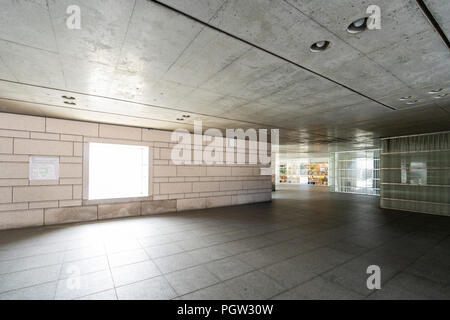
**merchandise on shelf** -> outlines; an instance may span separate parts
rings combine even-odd
[[[322,186],[328,186],[328,163],[326,162],[310,163],[310,160],[288,160],[281,162],[279,168],[280,172],[279,179],[279,183],[294,184],[310,184]]]

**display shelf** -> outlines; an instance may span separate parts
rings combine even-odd
[[[280,162],[279,169],[279,175],[278,184],[306,184],[323,185],[327,185],[328,179],[328,162],[313,163],[311,159],[294,159],[292,160],[285,160]]]
[[[311,163],[304,166],[307,168],[308,176],[308,184],[323,186],[327,186],[328,184],[328,162],[321,162],[317,163]]]

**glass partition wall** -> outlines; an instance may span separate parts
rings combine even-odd
[[[380,191],[380,152],[379,148],[374,150],[364,150],[340,152],[335,152],[330,155],[330,190],[335,192],[354,193],[362,194],[379,195]]]
[[[381,186],[381,207],[402,210],[445,215],[450,215],[450,132],[439,133],[389,138],[382,140],[381,167],[382,165]]]

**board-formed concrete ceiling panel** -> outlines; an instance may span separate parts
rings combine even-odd
[[[12,81],[16,80],[6,65],[1,57],[0,58],[0,79],[8,80]]]
[[[298,145],[288,149],[300,152],[334,150],[337,145],[360,148],[375,144],[374,139],[384,136],[449,129],[450,95],[437,99],[427,92],[440,87],[450,94],[450,52],[414,0],[284,0],[280,1],[178,0],[70,0],[26,1],[5,0],[0,3],[0,110],[4,111],[157,128],[169,130],[179,127],[192,128],[193,120],[203,120],[205,127],[232,128],[281,128],[281,143]],[[351,22],[367,15],[366,8],[373,3],[381,8],[381,29],[351,34],[345,30]],[[425,0],[427,4],[444,31],[448,33],[450,22],[450,6],[447,0]],[[81,11],[81,29],[73,30],[66,27],[67,9],[71,5],[78,5]],[[332,42],[330,48],[320,53],[311,53],[309,46],[320,39]],[[63,95],[75,96],[76,105],[64,103]],[[411,100],[419,100],[413,105],[399,98],[412,95]],[[190,114],[189,120],[177,121],[181,114]]]
[[[163,77],[164,80],[182,83],[188,83],[192,86],[200,86],[226,67],[231,64],[249,51],[251,47],[225,35],[219,34],[213,30],[204,27],[200,32],[185,49],[176,61],[172,64]]]
[[[424,0],[425,3],[428,8],[443,30],[446,34],[449,39],[450,37],[450,2],[446,0]]]
[[[127,27],[134,9],[134,1],[123,0],[90,1],[56,0],[47,1],[49,14],[52,20],[53,31],[58,51],[63,60],[67,57],[74,57],[84,61],[95,62],[107,65],[114,65],[121,56],[122,45],[127,35]],[[80,9],[81,29],[69,29],[66,25],[67,18],[69,15],[65,13],[68,7],[78,5]]]
[[[0,3],[0,39],[22,45],[46,51],[54,52],[58,51],[53,32],[52,23],[46,0],[26,1],[13,1],[7,0]],[[65,7],[62,13],[64,16]]]
[[[6,41],[0,41],[0,52],[3,61],[14,77],[16,79],[20,82],[51,87],[61,88],[65,88],[65,79],[61,67],[58,54],[52,52],[31,47],[18,44],[18,43]]]

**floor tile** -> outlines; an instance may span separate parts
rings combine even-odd
[[[151,261],[145,261],[118,267],[112,268],[111,270],[115,286],[120,286],[131,283],[140,281],[161,275],[161,273],[155,264]]]
[[[328,271],[321,275],[326,279],[336,283],[346,288],[357,292],[362,295],[367,296],[374,292],[367,288],[367,279],[371,275],[367,273],[367,268],[372,265],[380,266],[381,278],[381,286],[388,281],[396,274],[405,268],[405,263],[401,260],[396,260],[391,258],[387,258],[383,256],[371,255],[365,256],[363,255],[351,260]]]
[[[124,239],[119,239],[121,238],[113,240],[107,241],[105,243],[105,248],[108,253],[116,253],[124,251],[136,250],[141,248],[141,246],[137,240],[132,238]]]
[[[272,297],[278,294],[286,289],[266,275],[261,272],[257,271],[253,271],[253,272],[228,280],[223,283],[233,290],[233,291],[241,296],[245,299],[250,299],[254,300],[267,299]]]
[[[184,252],[182,253],[173,255],[161,258],[155,259],[154,261],[160,269],[162,273],[168,273],[188,268],[200,264],[188,253]]]
[[[346,240],[342,240],[335,243],[328,245],[329,248],[344,252],[353,255],[358,255],[368,251],[368,249],[366,248],[350,242],[344,241]]]
[[[32,269],[51,265],[60,264],[63,262],[64,254],[63,252],[58,252],[54,253],[46,254],[41,255],[21,258],[12,260],[4,261],[0,261],[0,274],[10,273],[19,271]]]
[[[450,267],[447,265],[442,265],[438,261],[424,257],[418,260],[413,264],[406,269],[405,271],[413,274],[430,280],[440,284],[446,286],[450,285],[450,271],[449,273]]]
[[[53,300],[55,296],[57,283],[56,280],[52,282],[46,283],[25,288],[15,290],[0,294],[0,300]]]
[[[209,263],[205,265],[208,270],[221,280],[223,281],[240,275],[254,270],[254,268],[233,257],[229,257]]]
[[[56,295],[55,299],[62,300],[66,300],[79,298],[85,296],[110,289],[114,287],[111,275],[109,271],[102,271],[79,276],[73,276],[66,279],[59,280],[57,287]]]
[[[32,299],[36,297],[51,299],[56,295],[58,299],[116,299],[116,294],[123,299],[216,299],[266,299],[274,297],[292,299],[326,299],[345,298],[378,299],[411,298],[448,299],[450,289],[450,218],[380,209],[376,197],[311,191],[310,187],[301,190],[285,190],[274,192],[272,203],[264,203],[124,219],[18,230],[0,231],[0,299]],[[366,272],[368,265],[378,265],[381,269],[382,290],[368,290],[366,284],[368,276]],[[83,281],[81,288],[68,290],[68,283],[75,278]],[[166,278],[170,280],[179,292],[175,291]]]
[[[176,299],[179,300],[239,300],[243,298],[238,294],[233,291],[223,283],[218,283],[218,284],[187,294]]]
[[[61,265],[56,265],[39,268],[0,275],[0,293],[12,290],[33,286],[47,282],[53,281],[57,280],[61,269]]]
[[[0,252],[0,261],[12,260],[15,259],[29,257],[42,255],[64,251],[66,246],[64,243],[51,243],[53,244],[38,245],[34,244],[34,245],[21,248],[2,250]]]
[[[399,287],[388,284],[380,290],[377,290],[366,299],[373,300],[425,300],[429,299],[424,295],[406,290]]]
[[[157,277],[135,283],[116,288],[117,296],[119,300],[165,300],[175,298],[177,295],[165,278],[162,276]]]
[[[101,256],[106,254],[105,250],[103,245],[97,245],[97,246],[81,248],[77,249],[70,250],[65,252],[64,259],[65,262],[69,262],[91,258]]]
[[[213,247],[209,247],[197,249],[190,251],[189,252],[189,253],[195,260],[198,264],[201,264],[220,259],[231,255],[225,248],[217,246],[211,246]]]
[[[109,262],[111,268],[125,265],[139,262],[149,260],[149,258],[144,249],[137,249],[137,250],[133,250],[125,251],[117,253],[108,254],[108,258]]]
[[[194,267],[171,273],[166,275],[166,278],[172,287],[174,288],[178,295],[184,295],[191,292],[207,287],[219,282],[220,280],[211,273],[203,266]]]
[[[299,284],[311,279],[317,275],[316,273],[312,272],[310,268],[305,268],[296,264],[291,262],[290,260],[287,260],[264,268],[260,270],[262,272],[275,280],[286,288],[291,288]]]
[[[276,255],[269,253],[271,252],[265,252],[261,249],[256,250],[248,252],[235,256],[238,259],[254,268],[260,268],[279,262],[284,259],[275,254]]]
[[[117,300],[117,297],[114,289],[109,289],[111,290],[108,290],[85,296],[80,298],[77,298],[77,300]]]
[[[352,258],[354,256],[347,253],[329,248],[326,247],[315,249],[299,255],[289,260],[293,263],[303,268],[303,270],[308,270],[317,274],[319,274],[331,269],[339,265]]]
[[[276,296],[274,299],[281,300],[312,300],[310,299],[316,300],[339,299],[345,300],[356,299],[362,299],[363,296],[351,291],[344,288],[338,285],[319,276],[307,282]]]
[[[184,250],[179,244],[175,243],[170,243],[172,244],[167,244],[148,247],[144,248],[148,255],[151,259],[154,259],[171,255],[183,252]]]
[[[64,263],[59,277],[60,279],[64,279],[74,275],[81,275],[89,273],[107,270],[109,269],[108,260],[106,256],[100,256],[98,257],[90,258],[82,260],[78,260]]]
[[[441,285],[437,283],[426,278],[421,277],[405,272],[401,272],[388,281],[385,287],[382,287],[382,291],[386,286],[394,286],[410,292],[410,293],[425,297],[429,299],[433,299],[446,300],[450,299],[450,287]]]

